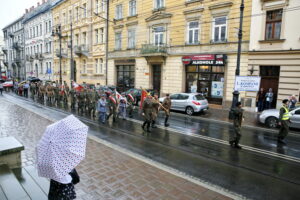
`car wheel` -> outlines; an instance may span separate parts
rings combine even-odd
[[[274,117],[270,117],[266,119],[266,125],[270,128],[276,128],[278,125],[278,119]]]
[[[186,109],[186,114],[191,115],[193,115],[194,111],[195,110],[191,107],[189,105]]]

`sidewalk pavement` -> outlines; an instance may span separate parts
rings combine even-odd
[[[90,139],[88,139],[87,146],[86,158],[77,168],[79,174],[81,178],[81,182],[76,187],[76,191],[79,199],[86,200],[94,199],[101,200],[225,200],[230,198],[170,173],[143,162],[114,149]],[[23,167],[34,165],[35,161],[35,147],[46,127],[52,122],[38,115],[13,104],[0,97],[0,131],[1,129],[0,137],[13,136],[23,143],[26,149],[22,153],[22,163]]]

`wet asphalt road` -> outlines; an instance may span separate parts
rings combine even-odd
[[[119,120],[115,123],[110,122],[106,125],[99,124],[91,120],[81,118],[90,128],[90,134],[118,145],[149,158],[184,172],[192,176],[224,188],[252,199],[292,199],[290,200],[298,199],[300,188],[300,164],[299,160],[300,142],[300,137],[296,135],[291,135],[287,138],[288,146],[277,146],[275,138],[276,134],[272,132],[256,129],[243,128],[241,144],[257,149],[267,150],[270,154],[245,149],[241,150],[231,149],[227,144],[192,136],[191,134],[202,136],[207,136],[225,141],[228,139],[228,132],[232,129],[231,125],[219,123],[173,116],[170,122],[171,129],[156,128],[150,133],[143,132],[139,123],[127,120]],[[57,112],[57,109],[49,108],[10,96],[5,95],[6,100],[17,103],[23,107],[48,116],[55,119],[63,118],[68,113]],[[289,155],[291,159],[275,156],[272,152],[282,155]],[[133,118],[141,120],[137,114]]]

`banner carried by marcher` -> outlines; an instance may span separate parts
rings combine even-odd
[[[235,83],[235,90],[238,91],[259,91],[261,77],[257,76],[236,76]]]

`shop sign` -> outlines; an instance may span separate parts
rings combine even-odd
[[[223,65],[221,66],[225,65],[225,55],[221,54],[200,54],[202,55],[198,55],[186,56],[182,57],[182,60],[183,64],[188,65]]]
[[[237,76],[235,82],[235,90],[238,91],[259,91],[260,84],[261,78],[262,77],[254,76]]]

